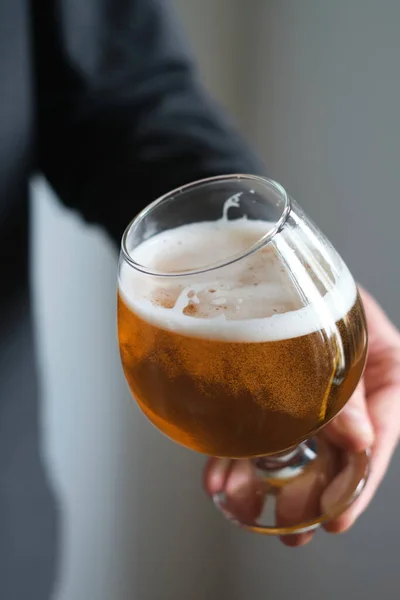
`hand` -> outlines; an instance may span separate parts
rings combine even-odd
[[[352,397],[338,416],[325,428],[324,432],[332,442],[343,448],[355,451],[361,451],[372,446],[371,473],[366,487],[358,500],[343,514],[323,527],[327,532],[338,533],[347,531],[370,503],[378,487],[388,468],[390,460],[396,447],[400,432],[400,334],[371,296],[364,290],[360,289],[366,313],[369,333],[369,351],[364,376]],[[228,473],[232,473],[231,461],[227,459],[210,459],[206,467],[204,476],[205,488],[211,494],[219,490]],[[291,546],[299,546],[309,542],[312,538],[312,533],[281,537],[284,544]],[[239,462],[234,475],[238,476],[240,466]]]

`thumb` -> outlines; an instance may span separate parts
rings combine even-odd
[[[323,431],[333,443],[348,450],[357,452],[365,450],[373,444],[374,440],[374,430],[368,412],[363,379],[356,389],[353,395],[339,414]]]

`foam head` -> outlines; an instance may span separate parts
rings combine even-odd
[[[344,263],[339,274],[324,277],[330,283],[322,285],[314,272],[326,272],[327,265],[315,269],[299,262],[282,231],[268,244],[251,254],[227,266],[195,275],[183,275],[179,277],[159,277],[141,273],[124,263],[120,269],[119,290],[126,304],[141,318],[161,328],[185,335],[229,341],[256,342],[281,340],[300,336],[331,326],[349,311],[356,299],[356,286]],[[230,221],[222,219],[218,221],[193,223],[160,233],[140,244],[131,254],[135,262],[163,273],[200,269],[246,252],[270,230],[272,225],[268,222],[243,219]],[[305,286],[300,289],[288,268],[293,261]],[[315,253],[309,253],[309,260],[316,262]]]

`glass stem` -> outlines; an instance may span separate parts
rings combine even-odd
[[[266,475],[275,476],[284,470],[287,476],[294,476],[298,475],[299,470],[303,470],[309,463],[315,460],[317,456],[315,440],[311,439],[300,444],[295,448],[283,453],[262,457],[258,457],[252,460],[257,469],[263,471]]]

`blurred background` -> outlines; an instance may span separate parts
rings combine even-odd
[[[296,551],[284,548],[277,541],[241,532],[221,520],[201,491],[200,475],[203,459],[172,444],[150,426],[129,397],[119,364],[115,328],[116,253],[101,231],[83,225],[74,214],[65,211],[41,179],[33,181],[34,240],[33,267],[39,352],[42,368],[44,446],[47,465],[62,501],[63,519],[59,582],[55,600],[150,600],[226,598],[232,600],[347,598],[391,597],[398,586],[398,554],[400,483],[400,462],[398,456],[370,509],[350,533],[336,538],[319,532],[310,546]],[[398,73],[400,4],[397,0],[251,0],[175,0],[206,85],[234,117],[239,127],[262,156],[269,175],[282,183],[333,241],[358,279],[374,293],[395,322],[400,325],[400,295],[397,247],[399,222],[400,78]]]

